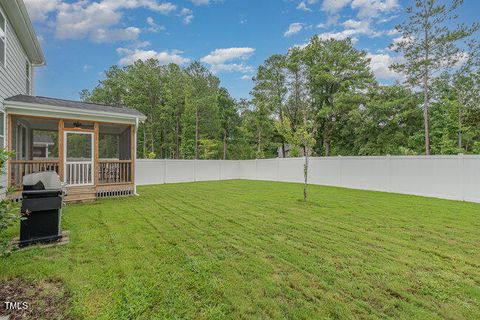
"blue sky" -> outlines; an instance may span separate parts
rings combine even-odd
[[[46,57],[47,65],[37,69],[36,94],[69,99],[79,99],[78,92],[84,88],[91,89],[103,78],[103,71],[115,64],[125,65],[139,58],[157,57],[163,63],[174,62],[185,65],[194,60],[200,60],[212,70],[235,98],[248,98],[252,85],[251,79],[258,65],[272,54],[285,53],[293,46],[305,44],[311,36],[318,34],[324,37],[342,38],[349,36],[354,39],[356,47],[367,50],[372,61],[371,66],[378,80],[383,83],[392,83],[401,77],[388,69],[388,65],[399,58],[387,48],[399,35],[394,32],[394,26],[404,19],[405,8],[414,0],[185,0],[181,1],[165,0],[25,0]],[[466,0],[459,13],[461,22],[470,23],[475,20],[480,8],[480,1]]]

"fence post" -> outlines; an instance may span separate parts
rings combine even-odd
[[[343,166],[342,161],[342,156],[340,155],[338,156],[339,164],[339,186],[343,187],[342,170],[343,172],[342,164]]]
[[[196,182],[196,175],[197,167],[196,169],[197,165],[197,159],[194,159],[193,168],[193,181]]]
[[[457,171],[458,169],[457,176],[459,194],[459,199],[463,201],[465,200],[464,187],[464,155],[465,154],[461,153],[457,155]]]
[[[391,155],[389,154],[388,153],[386,157],[387,165],[387,191],[390,192],[391,192],[391,177],[392,173],[391,166]]]
[[[168,183],[167,182],[167,167],[168,167],[167,163],[168,159],[165,158],[164,161],[164,184]]]
[[[219,180],[223,180],[222,177],[222,168],[223,160],[219,160]]]
[[[255,162],[255,179],[253,180],[258,180],[258,160],[256,157]]]
[[[279,176],[279,167],[280,159],[278,156],[276,159],[276,181],[280,181]]]

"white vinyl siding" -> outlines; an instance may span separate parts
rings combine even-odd
[[[4,113],[4,99],[20,94],[25,94],[26,86],[26,73],[25,66],[28,58],[12,26],[0,5],[0,11],[5,19],[5,36],[6,40],[5,55],[5,63],[0,65],[0,112]],[[4,188],[7,184],[7,179],[6,174],[0,175],[0,200],[4,192]],[[4,138],[0,137],[4,141],[8,141],[7,133],[2,132]]]
[[[6,31],[5,33],[6,27],[6,19],[2,11],[0,9],[0,65],[4,67],[5,66],[6,48]]]
[[[26,62],[28,58],[21,44],[18,39],[16,34],[8,20],[8,17],[5,16],[6,20],[5,24],[6,42],[6,58],[5,65],[0,65],[0,108],[4,110],[3,101],[5,99],[20,94],[25,94],[26,88]],[[3,11],[0,6],[0,11]]]

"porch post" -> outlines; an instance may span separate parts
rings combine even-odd
[[[135,172],[135,168],[136,150],[136,125],[132,125],[130,126],[131,152],[131,173],[130,171],[131,179],[132,183],[134,183],[134,194],[136,194]]]
[[[11,114],[8,114],[7,117],[7,144],[7,149],[9,153],[13,150],[12,145],[12,118]],[[8,184],[7,182],[8,187],[11,187],[12,174],[11,161],[11,157],[9,157],[7,161],[7,174]]]
[[[99,154],[99,124],[98,122],[94,122],[94,185],[97,186],[98,184],[98,172]]]
[[[59,168],[59,173],[60,179],[63,183],[64,179],[64,156],[65,158],[64,151],[64,120],[60,119],[58,123],[58,148]]]

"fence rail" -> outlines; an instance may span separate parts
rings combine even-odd
[[[480,155],[460,155],[456,156],[383,156],[361,157],[310,157],[309,174],[308,180],[310,184],[326,185],[358,189],[400,193],[474,202],[480,202]],[[135,168],[136,185],[141,185],[199,181],[238,179],[263,180],[302,183],[304,158],[277,159],[238,160],[137,160]]]

